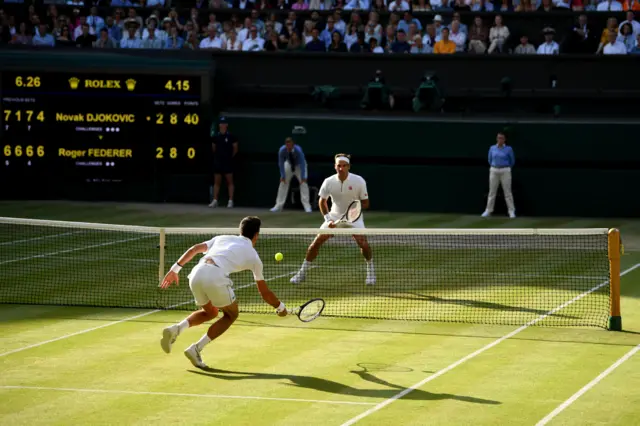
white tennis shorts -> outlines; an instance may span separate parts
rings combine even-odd
[[[352,224],[353,229],[354,228],[363,229],[366,227],[365,226],[362,215],[357,221]],[[341,216],[338,216],[330,215],[331,219],[334,223],[340,220]],[[325,229],[329,228],[329,222],[325,221],[321,226],[320,229]]]
[[[231,279],[223,273],[219,267],[212,264],[202,263],[195,266],[188,276],[189,280],[189,286],[198,306],[204,306],[210,301],[214,307],[222,308],[230,305],[237,299],[232,287],[233,283]]]

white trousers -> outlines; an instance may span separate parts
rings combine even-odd
[[[302,182],[302,171],[300,167],[295,168],[295,172],[291,170],[291,165],[287,160],[284,165],[285,173],[285,182],[280,182],[277,195],[276,203],[275,207],[279,208],[283,208],[287,197],[291,180],[294,174],[300,184],[300,189],[301,201],[304,208],[311,208],[309,200],[309,188],[307,182]]]
[[[498,168],[490,167],[489,188],[489,193],[487,201],[486,211],[492,213],[494,209],[495,200],[499,185],[502,186],[503,191],[509,214],[510,213],[515,213],[515,209],[511,186],[512,179],[511,176],[511,167],[503,168]]]

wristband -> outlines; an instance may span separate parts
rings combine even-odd
[[[324,218],[326,222],[330,222],[331,221],[331,217],[330,214],[326,214],[325,216],[324,214]]]
[[[276,309],[277,313],[279,313],[283,312],[286,308],[284,303],[282,302],[281,301],[279,305]]]
[[[181,271],[182,267],[183,266],[179,265],[177,262],[171,267],[171,271],[175,272],[177,274]]]

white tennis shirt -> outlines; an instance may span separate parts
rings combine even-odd
[[[222,271],[227,275],[246,270],[252,271],[255,281],[264,280],[263,271],[263,264],[252,244],[251,240],[243,236],[238,236],[225,235],[215,237],[206,242],[208,250],[201,259],[199,263],[204,263],[207,258],[211,258]]]
[[[323,199],[331,198],[332,202],[332,206],[330,212],[331,215],[341,216],[345,214],[348,207],[354,200],[364,200],[368,199],[367,187],[365,179],[358,175],[349,173],[344,182],[340,180],[337,174],[325,179],[319,191],[319,196]]]

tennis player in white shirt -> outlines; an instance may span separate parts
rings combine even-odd
[[[356,200],[361,200],[362,210],[369,209],[369,204],[366,182],[361,176],[350,173],[351,156],[342,153],[335,156],[335,166],[336,174],[324,180],[319,192],[319,209],[325,220],[319,229],[335,228],[335,222],[341,219],[350,204]],[[298,284],[304,281],[313,261],[317,257],[320,247],[333,236],[319,234],[308,248],[304,261],[299,272],[290,279],[291,283]],[[372,256],[372,252],[365,235],[353,235],[353,238],[359,246],[367,264],[367,273],[365,285],[375,285],[376,279]],[[351,225],[355,228],[365,228],[362,216]],[[330,197],[332,201],[332,206],[330,212],[327,201]]]
[[[188,276],[190,289],[200,310],[196,311],[180,322],[164,329],[161,347],[166,353],[170,353],[172,345],[182,331],[216,318],[220,309],[223,313],[223,317],[213,323],[201,339],[187,348],[184,353],[194,366],[200,368],[207,368],[201,357],[201,352],[207,344],[221,335],[234,323],[239,314],[238,305],[229,274],[246,270],[252,270],[259,291],[264,301],[275,308],[278,316],[287,316],[286,306],[278,299],[268,287],[263,276],[263,264],[254,247],[258,239],[261,223],[259,218],[250,216],[243,219],[240,224],[240,236],[223,235],[193,246],[183,254],[166,275],[160,287],[164,289],[179,281],[178,275],[183,266],[199,253],[204,255]]]

